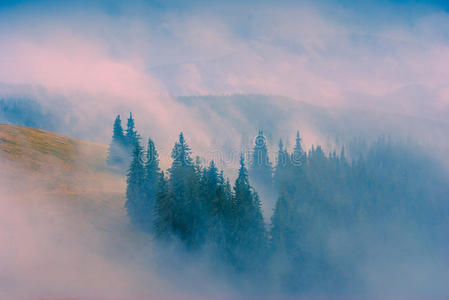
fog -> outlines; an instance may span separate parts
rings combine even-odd
[[[238,3],[202,5],[198,2],[173,4],[163,2],[157,5],[137,1],[129,5],[111,4],[100,1],[85,5],[72,1],[65,5],[25,2],[20,5],[3,5],[1,23],[0,82],[14,95],[25,94],[54,106],[59,102],[68,103],[79,119],[73,131],[81,137],[107,142],[110,136],[109,126],[115,113],[124,114],[131,110],[140,115],[142,130],[158,139],[164,148],[169,147],[180,130],[188,131],[192,144],[201,148],[212,147],[211,133],[204,133],[204,116],[193,115],[171,99],[176,96],[238,94],[261,94],[280,95],[311,104],[328,107],[355,108],[445,121],[449,99],[446,80],[448,76],[447,15],[443,7],[437,5],[388,4],[382,1],[377,5],[348,5],[344,2],[327,2],[320,5],[306,2],[270,4]],[[100,128],[90,135],[90,128],[96,120]]]
[[[182,130],[195,155],[199,155],[205,166],[213,159],[233,182],[237,176],[240,153],[250,155],[257,132],[262,129],[267,139],[270,161],[275,163],[280,138],[291,152],[296,130],[300,130],[305,150],[320,143],[327,155],[361,139],[370,146],[380,135],[416,146],[420,154],[439,167],[429,173],[429,180],[438,179],[427,191],[437,194],[447,186],[449,139],[449,82],[449,7],[444,2],[422,3],[414,1],[379,1],[375,4],[328,0],[319,4],[309,1],[212,2],[207,5],[198,1],[134,1],[127,3],[100,1],[69,1],[59,4],[48,1],[6,1],[0,5],[0,101],[0,122],[46,129],[80,139],[106,144],[111,142],[113,120],[118,113],[125,122],[131,111],[138,131],[145,140],[150,137],[155,141],[164,171],[171,166],[170,151]],[[286,266],[274,263],[269,285],[235,273],[214,260],[208,252],[195,255],[185,252],[181,244],[159,245],[150,237],[131,226],[124,210],[124,186],[117,187],[115,179],[107,178],[96,188],[98,193],[106,193],[113,189],[123,196],[105,204],[99,200],[93,203],[76,195],[62,201],[35,177],[19,170],[0,156],[0,298],[13,299],[191,299],[282,298],[340,298],[404,299],[443,298],[449,293],[445,281],[448,276],[447,238],[441,232],[434,248],[421,229],[393,220],[359,229],[366,234],[362,239],[355,229],[333,228],[323,241],[329,259],[358,279],[344,293],[310,290],[299,294],[285,292],[280,273]],[[278,195],[262,194],[263,212],[268,228]],[[21,105],[12,113],[1,105],[17,101]],[[363,257],[348,263],[359,246],[364,249]],[[349,161],[358,159],[357,151],[346,148]],[[78,175],[77,181],[90,183],[92,174]],[[447,195],[441,195],[441,206],[446,208]],[[318,228],[309,235],[323,233]],[[439,231],[446,233],[445,223]]]

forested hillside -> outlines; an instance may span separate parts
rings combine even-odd
[[[247,163],[242,153],[236,181],[232,184],[211,160],[205,167],[193,155],[182,132],[171,151],[172,165],[166,172],[160,170],[156,142],[150,139],[145,151],[139,139],[135,139],[133,150],[125,145],[117,149],[115,140],[127,135],[138,136],[133,125],[126,133],[120,132],[117,116],[109,157],[120,156],[130,161],[127,176],[127,201],[125,205],[129,218],[138,230],[144,231],[164,245],[181,242],[182,249],[193,255],[205,255],[233,274],[244,276],[256,286],[260,279],[268,283],[263,287],[269,290],[278,288],[293,293],[351,293],[363,291],[363,286],[371,284],[363,273],[363,268],[374,260],[387,261],[393,268],[419,257],[431,258],[442,253],[449,245],[446,233],[449,228],[449,191],[447,171],[413,142],[399,142],[381,136],[373,144],[356,143],[327,154],[319,144],[307,150],[303,148],[301,134],[297,132],[293,149],[289,151],[280,140],[276,161],[271,162],[267,150],[266,139],[262,131],[256,136],[254,146]],[[261,204],[269,193],[277,198],[271,220],[263,220]],[[264,192],[260,194],[253,188],[251,181],[264,188]],[[348,156],[344,150],[352,147],[357,156]],[[135,124],[131,116],[127,123]],[[413,277],[419,274],[408,274]]]

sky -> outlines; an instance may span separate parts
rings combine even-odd
[[[197,95],[263,94],[284,96],[323,107],[359,108],[412,115],[446,122],[449,109],[449,4],[445,1],[329,1],[315,1],[49,1],[0,1],[0,88],[1,93],[25,91],[45,101],[64,99],[74,106],[86,124],[99,116],[92,111],[102,111],[110,121],[116,113],[130,109],[145,116],[165,132],[160,136],[169,136],[172,142],[179,131],[186,128],[195,133],[194,140],[210,140],[196,116],[186,113],[173,97]]]

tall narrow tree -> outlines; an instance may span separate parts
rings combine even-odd
[[[176,214],[172,196],[171,196],[168,184],[163,171],[159,174],[158,185],[156,197],[156,202],[154,208],[154,217],[153,221],[154,227],[154,233],[157,238],[161,240],[169,240],[169,239],[173,233],[173,227],[175,220]]]
[[[261,204],[257,194],[250,185],[247,170],[245,166],[243,156],[241,156],[239,174],[234,186],[234,198],[233,202],[235,206],[235,211],[234,215],[235,221],[233,240],[234,247],[233,258],[236,268],[243,271],[258,270],[262,267],[262,259],[266,254],[267,244],[265,226],[261,210]]]
[[[205,226],[207,229],[208,242],[212,244],[219,251],[224,247],[225,239],[225,219],[226,211],[231,203],[227,193],[222,171],[220,174],[213,161],[212,160],[205,173],[204,188],[204,196],[202,197],[205,201],[205,205],[207,209],[207,217]]]
[[[128,171],[127,178],[127,187],[126,194],[127,200],[125,204],[126,209],[129,217],[132,223],[140,228],[143,228],[146,222],[147,215],[148,211],[146,210],[145,203],[145,173],[143,159],[142,149],[138,142],[134,145],[134,149],[132,157],[132,161]]]
[[[292,153],[291,158],[291,162],[294,167],[299,168],[303,167],[306,161],[306,155],[302,147],[302,138],[301,140],[299,129],[296,134],[295,146]]]
[[[269,157],[267,146],[266,139],[261,129],[255,140],[255,143],[253,151],[252,159],[250,167],[250,173],[251,181],[257,185],[261,187],[270,187],[272,182],[272,166]]]
[[[196,230],[198,227],[198,219],[194,218],[198,216],[199,202],[199,180],[197,171],[191,157],[191,152],[190,148],[185,141],[182,131],[179,136],[179,140],[175,144],[172,153],[173,163],[169,170],[170,176],[169,182],[174,200],[174,209],[177,217],[173,225],[173,232],[189,247],[193,247],[197,246],[198,238]]]
[[[131,153],[132,153],[135,143],[139,141],[139,136],[135,127],[135,123],[131,112],[130,111],[130,115],[127,121],[127,127],[126,131],[125,140],[127,146],[130,152]]]
[[[278,192],[283,184],[284,185],[289,181],[294,181],[291,173],[292,169],[292,165],[291,158],[287,150],[283,146],[282,139],[279,143],[279,148],[277,158],[277,163],[274,171],[274,175],[273,180],[275,185]]]
[[[158,154],[153,141],[149,137],[148,144],[146,153],[145,168],[145,179],[144,186],[145,192],[144,196],[145,196],[144,210],[142,213],[146,216],[145,220],[145,224],[143,224],[145,231],[151,231],[153,226],[153,213],[154,207],[156,200],[157,189],[160,175],[159,162]]]
[[[120,115],[117,116],[114,122],[113,129],[113,133],[112,140],[110,145],[109,150],[107,161],[108,165],[117,167],[118,170],[126,169],[128,166],[126,165],[128,161],[128,155],[125,144],[125,138],[122,127],[121,122]]]

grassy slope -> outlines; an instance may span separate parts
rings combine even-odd
[[[0,225],[6,226],[9,238],[4,242],[0,233],[0,243],[6,243],[2,249],[3,253],[9,253],[7,261],[3,261],[4,266],[12,276],[12,282],[24,284],[11,286],[9,291],[0,291],[0,298],[35,299],[93,299],[94,295],[120,292],[124,293],[137,287],[143,289],[148,287],[137,279],[141,266],[133,257],[149,241],[148,237],[131,229],[124,207],[126,182],[125,177],[109,172],[106,163],[108,146],[74,139],[47,131],[25,127],[0,124],[0,212]]]
[[[15,197],[15,201],[27,205],[45,202],[53,217],[65,226],[72,226],[76,224],[80,231],[95,231],[91,239],[97,239],[99,231],[104,239],[104,232],[114,232],[114,239],[116,232],[124,233],[128,231],[128,222],[124,211],[125,193],[126,186],[124,177],[108,172],[106,161],[108,146],[79,140],[43,130],[19,126],[0,124],[0,181]]]
[[[39,178],[40,183],[48,187],[48,191],[65,194],[72,193],[88,194],[97,191],[119,194],[123,193],[124,181],[122,177],[109,173],[106,164],[107,146],[74,139],[50,132],[26,127],[0,124],[0,159],[15,169],[31,177]],[[107,190],[104,185],[110,183]]]

